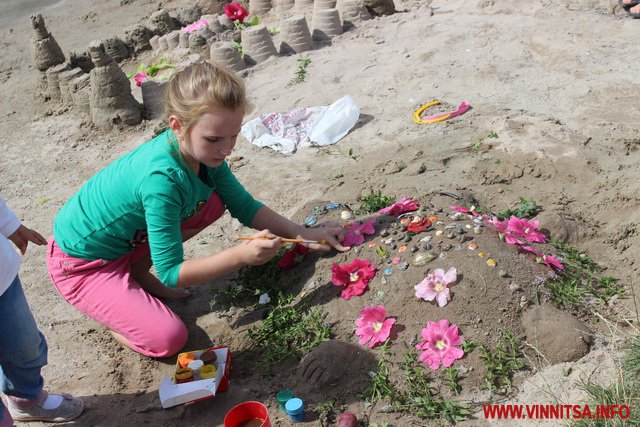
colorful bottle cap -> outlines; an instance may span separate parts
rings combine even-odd
[[[286,402],[285,407],[287,414],[291,415],[295,415],[303,411],[303,407],[304,405],[302,400],[298,398],[291,398]]]
[[[181,368],[186,368],[191,361],[196,360],[196,358],[195,354],[191,353],[183,353],[178,356],[178,363]]]
[[[293,392],[289,390],[280,390],[276,395],[276,400],[278,401],[279,407],[282,412],[286,412],[285,404],[291,399],[294,397]]]
[[[201,360],[194,360],[190,362],[187,367],[195,371],[198,370],[204,366],[204,362]]]
[[[205,351],[200,355],[199,359],[203,361],[205,365],[208,364],[213,364],[217,360],[217,356],[215,352],[213,351]]]
[[[188,368],[181,368],[177,370],[176,369],[175,376],[176,380],[185,380],[191,378],[192,378],[193,374],[192,370]]]

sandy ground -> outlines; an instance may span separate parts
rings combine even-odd
[[[375,189],[392,196],[415,196],[425,203],[446,204],[431,197],[439,191],[470,191],[482,205],[494,211],[505,211],[521,197],[534,198],[544,209],[541,221],[563,221],[557,231],[630,287],[637,287],[639,229],[637,165],[640,143],[636,79],[629,66],[638,58],[638,22],[626,17],[612,0],[569,1],[521,0],[396,1],[397,14],[362,22],[326,46],[304,54],[311,59],[305,83],[287,86],[297,68],[296,56],[275,57],[243,72],[254,109],[247,115],[329,104],[346,94],[354,97],[361,110],[361,119],[352,132],[336,145],[323,149],[307,148],[287,157],[242,141],[233,154],[245,158],[236,175],[254,195],[282,213],[300,220],[315,202],[333,200],[358,206],[357,198]],[[227,410],[238,402],[256,399],[269,405],[273,425],[290,425],[277,411],[273,394],[282,387],[295,387],[285,372],[268,379],[256,373],[250,357],[239,351],[235,360],[232,387],[213,401],[163,411],[156,393],[162,376],[171,374],[173,360],[148,360],[118,346],[104,328],[80,314],[59,297],[48,280],[42,248],[31,248],[24,258],[21,275],[32,309],[50,345],[50,363],[44,370],[48,389],[68,391],[86,400],[86,413],[72,425],[220,425]],[[31,64],[29,20],[25,19],[0,28],[3,55],[0,59],[1,122],[0,191],[24,223],[50,236],[56,211],[93,173],[149,138],[157,122],[145,122],[134,128],[103,134],[75,113],[44,102],[37,92],[39,73]],[[46,24],[64,51],[84,50],[91,40],[122,34],[123,28],[146,19],[158,6],[158,1],[138,0],[121,5],[119,0],[65,0],[45,13]],[[574,365],[570,376],[561,375],[566,366],[557,364],[519,381],[519,392],[512,400],[521,403],[579,403],[584,397],[576,385],[584,377],[612,380],[618,341],[605,338],[607,324],[590,319],[597,337],[591,352]],[[238,326],[237,313],[208,307],[212,288],[229,282],[225,280],[199,287],[188,301],[169,303],[190,325],[191,338],[186,348],[200,348],[212,343],[242,346],[241,332],[249,325]],[[187,247],[187,255],[203,255],[230,246],[240,226],[227,215]],[[452,313],[470,336],[496,331],[500,315],[488,315],[501,305],[484,307],[469,303]],[[447,109],[466,99],[473,107],[467,114],[435,125],[417,125],[410,119],[414,110],[431,99],[440,99]],[[341,403],[360,416],[369,415],[372,423],[385,421],[399,425],[424,425],[420,420],[382,413],[364,407],[362,400],[343,398]],[[321,258],[305,280],[330,287],[329,267],[338,257]],[[316,295],[333,320],[339,321],[344,308],[333,290]],[[404,325],[414,334],[434,312],[408,308]],[[614,310],[619,319],[633,315],[630,300],[619,300]],[[332,395],[328,390],[308,390],[310,403],[320,404]],[[337,335],[353,344],[351,320],[344,318]],[[471,400],[486,398],[470,378],[466,396]],[[491,131],[499,135],[477,150],[468,148]],[[515,305],[509,325],[521,333]],[[494,280],[483,285],[496,295],[503,294]],[[162,3],[170,11],[188,2],[175,0]],[[138,61],[153,59],[148,55],[122,65],[130,72]],[[472,319],[487,315],[485,326],[472,326]],[[487,422],[479,414],[466,425],[482,425]],[[265,21],[276,26],[281,16],[265,15]],[[348,311],[356,314],[363,301],[348,304]],[[400,297],[388,303],[401,309],[406,304]],[[364,302],[376,302],[372,291]],[[398,338],[410,341],[408,332]],[[342,179],[329,179],[339,172]]]

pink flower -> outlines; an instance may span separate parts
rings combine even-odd
[[[489,222],[493,225],[496,231],[502,236],[507,232],[508,225],[508,221],[507,220],[501,221],[495,216],[493,216]]]
[[[360,345],[368,344],[371,349],[377,344],[386,342],[390,334],[392,326],[395,322],[395,318],[386,318],[386,310],[384,306],[380,305],[375,307],[367,306],[361,311],[360,316],[355,322],[357,327],[355,334],[360,337],[359,342]]]
[[[248,15],[248,13],[240,4],[236,3],[231,3],[224,6],[224,11],[226,16],[233,21],[238,20],[241,24]]]
[[[473,207],[470,209],[460,206],[459,206],[454,205],[449,207],[454,211],[468,214],[472,215],[476,217],[480,217],[481,215],[477,212],[475,211]]]
[[[383,215],[387,215],[398,216],[402,214],[407,212],[411,212],[416,210],[420,207],[419,203],[407,197],[403,197],[402,199],[396,202],[389,206],[379,210],[377,213]]]
[[[428,301],[432,301],[435,299],[440,307],[445,306],[450,300],[450,292],[448,285],[453,284],[457,279],[457,271],[453,266],[445,273],[443,269],[435,269],[433,273],[428,274],[419,284],[414,287],[416,291],[415,295]]]
[[[375,233],[375,229],[373,225],[377,218],[373,218],[363,223],[359,222],[354,222],[349,229],[348,229],[342,242],[343,246],[348,246],[359,245],[363,243],[365,239],[363,235],[371,235]]]
[[[555,256],[548,255],[550,256],[544,255],[542,257],[543,262],[550,268],[554,268],[558,270],[564,270],[564,266],[561,261],[554,257]]]
[[[181,29],[182,32],[190,33],[195,31],[206,26],[208,26],[208,21],[205,19],[201,19],[191,24],[186,26]]]
[[[420,361],[424,362],[433,370],[437,370],[441,364],[446,367],[450,367],[456,360],[461,358],[464,354],[464,350],[454,347],[462,344],[459,334],[458,326],[454,324],[450,325],[448,320],[444,319],[437,322],[428,322],[426,327],[421,330],[423,341],[416,345],[416,349],[421,350],[425,350],[419,357]]]
[[[309,249],[301,244],[296,244],[291,250],[284,254],[278,263],[279,267],[284,270],[292,268],[303,259],[305,255]]]
[[[521,245],[523,246],[519,246],[524,250],[532,253],[538,257],[543,257],[543,254],[536,249],[531,246],[527,245]]]
[[[535,220],[527,221],[524,217],[522,219],[512,215],[508,222],[508,231],[515,237],[523,238],[527,241],[533,243],[545,243],[546,239],[544,235],[536,230],[539,224],[539,222]]]
[[[134,81],[135,81],[137,86],[140,87],[145,80],[147,79],[148,75],[145,70],[140,72],[138,72],[134,77]]]
[[[332,281],[335,286],[344,286],[341,295],[343,299],[347,300],[354,296],[362,295],[367,287],[370,280],[375,276],[376,272],[375,267],[372,267],[369,260],[361,259],[356,259],[350,264],[345,264],[341,266],[336,263],[332,265]]]

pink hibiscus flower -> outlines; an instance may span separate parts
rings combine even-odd
[[[508,226],[508,222],[507,220],[501,221],[495,216],[493,216],[489,222],[493,225],[495,229],[501,236],[501,238],[504,236],[507,231]]]
[[[337,264],[332,264],[332,281],[335,286],[344,286],[341,295],[343,299],[347,300],[354,296],[362,295],[367,287],[370,280],[375,276],[376,272],[375,267],[371,266],[370,261],[365,259],[356,259],[350,264],[345,264],[341,266]]]
[[[446,367],[451,367],[455,360],[462,358],[464,354],[464,350],[454,347],[462,344],[459,334],[458,326],[454,324],[450,324],[448,320],[444,319],[437,322],[428,322],[426,327],[421,330],[423,341],[416,345],[416,349],[425,351],[419,356],[419,360],[427,364],[433,370],[437,370],[441,364]]]
[[[525,245],[519,246],[524,250],[534,254],[536,257],[541,258],[543,257],[543,254],[536,249],[531,246],[527,245]]]
[[[146,72],[147,71],[141,71],[134,76],[134,81],[135,81],[137,86],[140,87],[141,87],[142,83],[147,79],[148,75]]]
[[[361,311],[360,316],[355,322],[357,327],[355,334],[360,337],[359,342],[360,345],[368,344],[371,349],[377,344],[386,342],[390,334],[392,326],[395,322],[395,318],[386,318],[386,310],[384,306],[380,305],[375,307],[367,306]]]
[[[377,218],[373,218],[363,223],[357,221],[353,223],[347,231],[342,242],[343,246],[348,246],[359,245],[363,243],[365,239],[364,235],[371,235],[375,233],[375,229],[373,225]]]
[[[450,291],[448,286],[454,283],[457,279],[457,271],[453,266],[445,273],[443,269],[435,269],[433,273],[428,274],[419,284],[414,287],[416,291],[415,295],[428,301],[432,301],[435,299],[440,307],[445,306],[450,300]]]
[[[555,256],[548,255],[550,256],[544,255],[542,257],[543,262],[550,268],[552,269],[554,268],[558,270],[564,270],[564,266],[561,261],[554,257]]]
[[[224,5],[224,11],[226,16],[233,21],[238,20],[241,24],[248,15],[248,13],[240,4],[236,3],[232,3]]]
[[[387,215],[398,216],[404,213],[413,211],[418,210],[420,206],[419,203],[407,197],[403,197],[402,199],[396,202],[389,206],[379,210],[377,213],[381,215]]]
[[[522,219],[512,215],[508,222],[508,232],[512,234],[515,237],[523,238],[527,241],[533,243],[546,243],[546,239],[544,235],[536,230],[539,224],[538,220],[533,220],[529,221],[525,218]]]
[[[208,26],[208,22],[205,18],[200,20],[196,21],[191,24],[186,26],[181,29],[182,32],[190,33],[195,31],[206,26]]]
[[[298,243],[289,251],[284,254],[278,263],[279,267],[284,270],[292,268],[303,259],[305,255],[309,249],[303,245]]]
[[[475,208],[470,209],[460,206],[459,206],[454,205],[449,207],[454,211],[469,214],[478,217],[482,216],[479,213],[472,209],[474,209]]]

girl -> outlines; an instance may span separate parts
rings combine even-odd
[[[279,236],[327,241],[327,244],[309,244],[310,249],[327,251],[332,247],[342,251],[347,249],[335,239],[341,228],[307,229],[281,216],[253,198],[234,177],[225,159],[233,150],[240,130],[247,101],[243,84],[233,73],[209,61],[191,65],[176,73],[169,81],[166,96],[169,129],[113,163],[91,178],[60,210],[54,222],[54,234],[48,245],[47,262],[52,282],[67,301],[88,316],[107,326],[117,340],[145,356],[166,357],[177,353],[187,341],[187,328],[176,315],[155,297],[187,297],[186,286],[197,285],[225,275],[243,266],[264,264],[275,256],[283,243]],[[262,231],[254,236],[261,237],[204,258],[184,260],[182,242],[192,237],[219,218],[226,209],[243,224]],[[148,271],[152,263],[156,268],[157,278]]]

